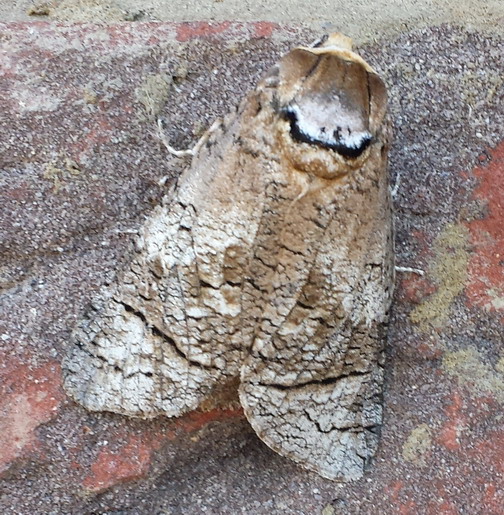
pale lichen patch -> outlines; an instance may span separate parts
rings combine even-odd
[[[43,178],[53,182],[53,193],[58,193],[64,185],[67,179],[72,177],[78,176],[81,172],[79,165],[73,160],[71,158],[65,157],[61,165],[55,160],[46,164],[43,174]]]
[[[411,312],[410,317],[413,322],[419,325],[421,330],[426,331],[431,327],[438,328],[443,327],[450,315],[450,308],[454,300],[465,288],[469,258],[468,243],[470,235],[466,226],[459,224],[448,224],[437,238],[434,244],[434,260],[429,270],[429,274],[438,286],[437,290]]]
[[[416,465],[422,466],[426,464],[426,459],[432,447],[432,439],[430,427],[424,423],[413,429],[402,447],[402,455],[405,460]]]
[[[494,368],[485,363],[480,353],[476,348],[470,346],[465,349],[445,353],[443,360],[443,368],[449,374],[457,378],[458,382],[463,385],[468,387],[479,395],[485,395],[490,393],[495,397],[498,402],[504,402],[504,357],[501,357],[497,362]]]
[[[135,92],[137,100],[143,105],[147,119],[152,120],[156,118],[160,113],[168,98],[172,80],[167,73],[160,73],[158,74],[150,75],[145,78],[140,86],[136,90]]]

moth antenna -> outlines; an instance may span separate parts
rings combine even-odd
[[[293,199],[291,203],[291,207],[298,201],[302,199],[310,190],[310,182],[305,182],[302,186],[301,192]]]
[[[182,150],[178,150],[173,147],[169,144],[168,139],[164,131],[163,122],[162,118],[158,118],[157,121],[158,137],[170,154],[171,154],[177,157],[185,157],[189,156],[192,157],[197,154],[202,147],[208,140],[210,136],[222,124],[220,119],[215,120],[208,130],[204,133],[194,146],[193,148],[189,149]]]
[[[163,122],[162,118],[157,118],[157,135],[159,139],[163,144],[169,153],[177,157],[181,157],[194,156],[194,150],[192,149],[181,150],[177,150],[170,145],[167,137],[164,131]]]
[[[126,228],[128,229],[118,229],[114,230],[114,233],[117,234],[131,234],[135,235],[139,234],[139,229],[130,229]]]
[[[323,45],[328,39],[329,38],[329,34],[324,34],[324,35],[318,38],[311,42],[308,46],[312,48],[317,48]]]
[[[395,199],[398,193],[401,180],[401,174],[402,173],[398,172],[394,186],[390,188],[390,192],[393,199]]]
[[[416,268],[407,267],[399,266],[395,266],[395,270],[396,272],[405,273],[413,273],[422,276],[426,275],[425,274],[424,270]]]
[[[201,148],[205,145],[211,135],[220,127],[222,123],[222,119],[216,119],[212,124],[208,130],[203,134],[196,144],[192,149],[193,155],[197,154]]]

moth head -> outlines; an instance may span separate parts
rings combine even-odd
[[[359,56],[351,50],[351,39],[336,33],[317,43],[312,47],[299,47],[286,54],[263,81],[265,87],[274,89],[272,104],[277,117],[277,136],[281,151],[294,168],[327,179],[340,177],[360,167],[368,159],[375,144],[381,145],[380,138],[387,102],[385,85],[373,69]]]

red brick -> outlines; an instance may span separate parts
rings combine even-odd
[[[181,24],[177,28],[177,41],[182,42],[201,37],[207,37],[214,34],[219,34],[226,31],[230,27],[231,23],[229,22],[214,23],[206,22],[194,22]]]
[[[473,193],[475,199],[487,202],[488,210],[488,216],[484,219],[472,221],[468,225],[472,236],[473,252],[469,267],[469,282],[466,289],[467,298],[470,304],[494,311],[498,310],[504,313],[504,307],[495,306],[495,296],[504,297],[504,153],[504,141],[488,154],[492,157],[486,161],[486,165],[474,169],[473,173],[479,180],[479,184]]]
[[[97,458],[90,468],[90,472],[82,482],[83,487],[89,491],[98,492],[103,491],[115,485],[139,479],[147,475],[155,452],[168,442],[176,438],[178,430],[188,433],[196,432],[213,421],[220,421],[231,418],[242,417],[243,413],[241,409],[217,409],[207,412],[192,412],[178,419],[174,419],[172,424],[163,430],[155,431],[147,429],[140,434],[120,434],[110,437],[110,441],[99,453]],[[80,468],[79,464],[75,463],[72,468]]]
[[[0,401],[0,472],[7,470],[12,463],[17,459],[25,456],[37,449],[39,443],[36,433],[37,428],[55,417],[62,398],[62,392],[60,388],[60,369],[58,363],[51,362],[37,368],[33,368],[23,363],[15,363],[11,361],[7,372],[0,378],[3,391]]]
[[[465,419],[461,413],[463,401],[459,391],[453,392],[450,405],[445,409],[446,420],[438,436],[439,443],[449,450],[452,451],[456,450],[460,448],[460,442],[459,437],[465,422]]]

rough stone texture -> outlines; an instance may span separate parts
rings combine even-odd
[[[226,408],[195,412],[176,420],[135,421],[113,414],[89,414],[63,396],[59,367],[65,340],[91,297],[129,257],[132,230],[138,226],[180,169],[180,162],[168,156],[154,135],[153,115],[160,110],[168,122],[167,135],[176,147],[187,147],[217,114],[225,113],[255,81],[256,77],[288,47],[315,35],[267,24],[238,25],[224,24],[141,24],[104,27],[16,24],[2,25],[0,122],[1,288],[0,342],[1,410],[0,464],[2,471],[0,507],[3,513],[270,513],[499,514],[504,503],[502,405],[504,401],[504,233],[504,140],[503,41],[497,37],[447,26],[418,30],[360,49],[388,82],[396,130],[390,168],[400,180],[396,203],[398,264],[425,269],[426,275],[404,274],[399,277],[388,348],[385,414],[381,445],[371,470],[364,479],[344,488],[304,471],[272,452],[258,440],[238,409]]]
[[[0,19],[11,22],[22,21],[47,20],[69,22],[114,23],[120,21],[171,21],[182,22],[208,20],[219,22],[230,20],[253,22],[260,20],[276,23],[302,24],[317,32],[329,32],[342,31],[352,38],[369,41],[379,38],[398,34],[413,27],[421,27],[443,23],[463,23],[479,29],[501,31],[504,20],[504,5],[502,0],[431,0],[427,1],[405,0],[354,0],[349,4],[347,0],[275,0],[214,0],[203,2],[191,0],[61,0],[0,0]]]

